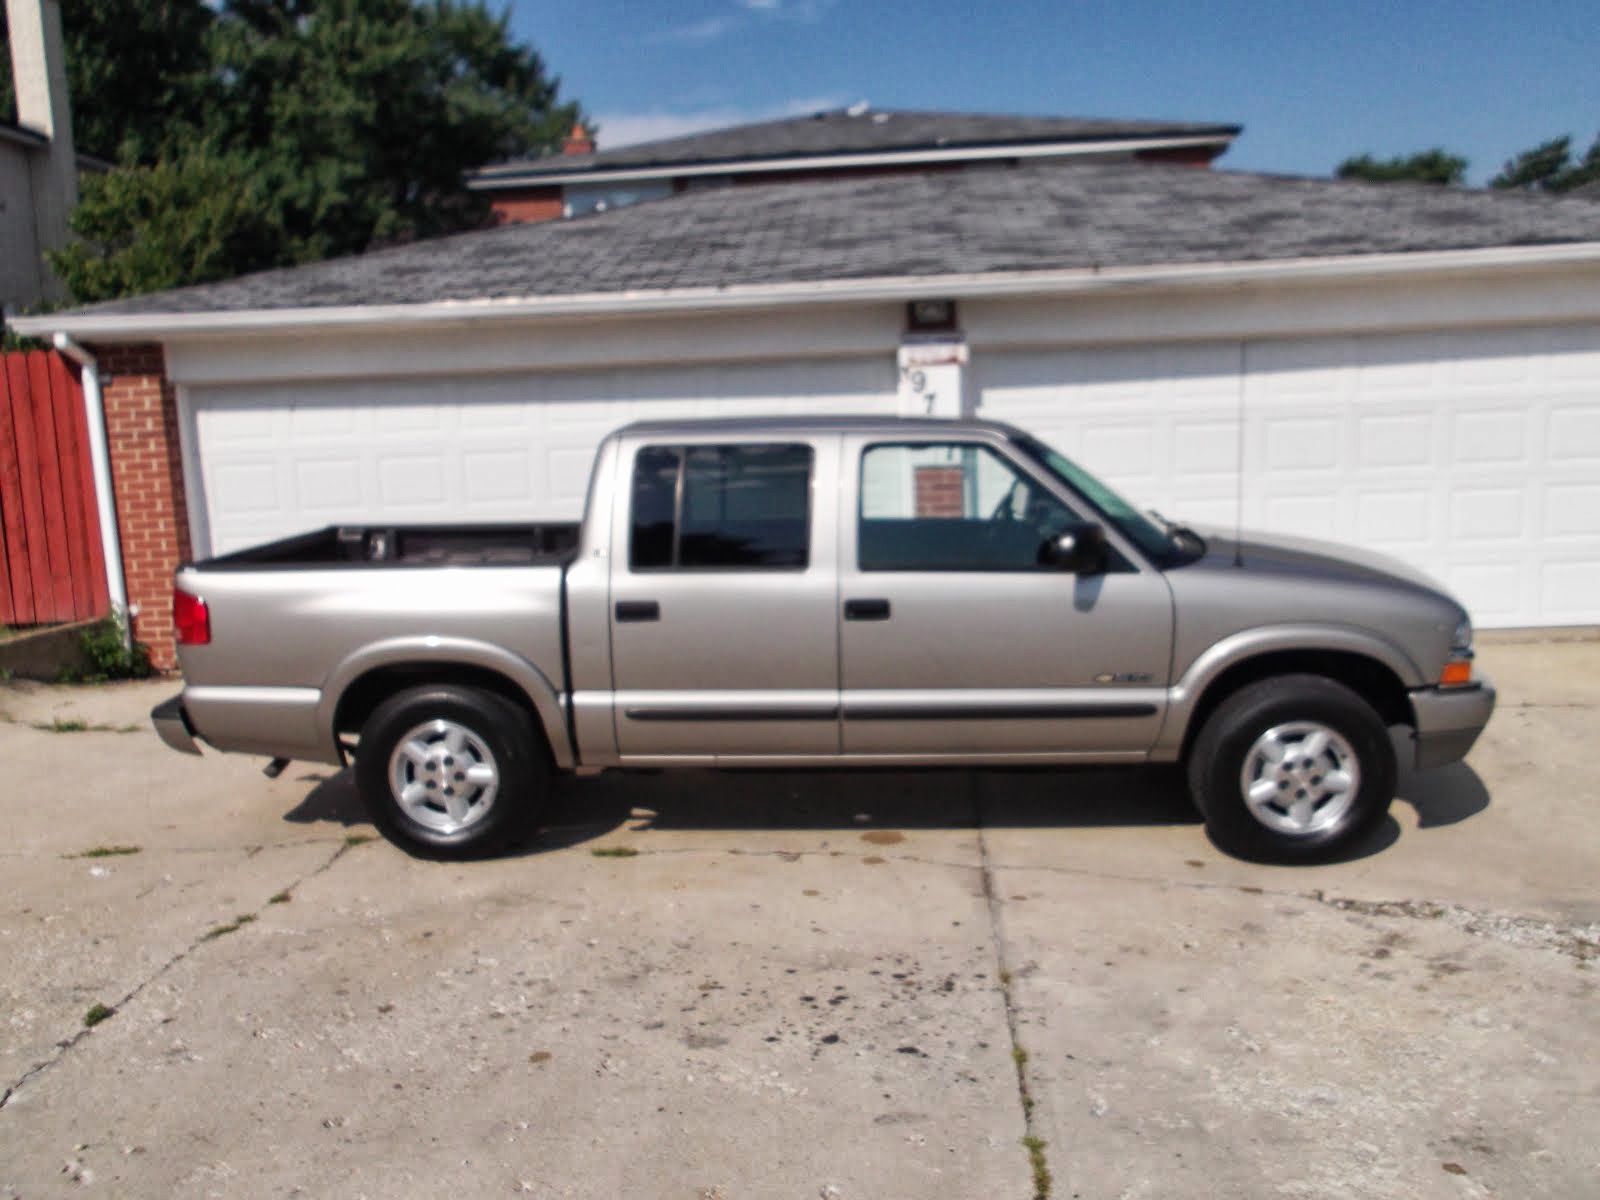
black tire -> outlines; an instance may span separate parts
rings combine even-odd
[[[410,853],[429,858],[470,858],[496,853],[530,835],[549,790],[552,769],[548,750],[532,715],[527,710],[491,692],[467,686],[435,685],[409,688],[380,703],[362,727],[354,771],[358,789],[371,820],[384,836]],[[414,747],[411,754],[402,753],[402,742]]]
[[[1334,857],[1367,835],[1386,815],[1396,786],[1396,760],[1386,727],[1374,708],[1346,686],[1319,675],[1288,675],[1258,681],[1229,696],[1207,719],[1192,747],[1187,764],[1190,792],[1216,845],[1248,859],[1293,863],[1314,862]]]

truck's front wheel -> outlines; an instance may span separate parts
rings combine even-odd
[[[384,835],[408,851],[434,857],[471,857],[498,851],[529,833],[550,777],[549,758],[527,711],[490,692],[471,687],[438,685],[409,688],[380,703],[363,726],[356,754],[355,777],[370,818]]]
[[[1265,679],[1245,687],[1224,701],[1208,718],[1194,744],[1188,762],[1190,790],[1216,843],[1245,857],[1290,862],[1324,859],[1340,852],[1367,834],[1387,812],[1396,783],[1396,762],[1388,731],[1375,710],[1353,691],[1336,681],[1309,674]]]

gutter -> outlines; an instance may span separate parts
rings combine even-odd
[[[1455,275],[1490,271],[1582,267],[1600,264],[1600,241],[1483,249],[1174,265],[968,273],[833,280],[393,304],[138,313],[63,313],[10,318],[10,326],[24,336],[167,340],[187,336],[330,331],[349,328],[394,329],[556,318],[729,312],[737,310],[940,299],[1036,298],[1156,290],[1214,289],[1219,287]]]
[[[108,592],[114,615],[119,615],[125,650],[132,651],[132,615],[128,609],[125,575],[120,546],[120,535],[105,426],[103,396],[96,358],[64,332],[56,332],[52,340],[56,349],[79,364],[82,369],[83,390],[104,562],[106,570]]]
[[[550,164],[484,168],[467,179],[468,190],[481,191],[527,186],[610,183],[654,179],[663,180],[737,174],[779,173],[824,169],[1100,155],[1141,151],[1216,146],[1219,154],[1229,146],[1235,134],[1215,134],[1019,144],[817,154],[773,159],[730,159],[698,164],[656,164],[564,170]]]

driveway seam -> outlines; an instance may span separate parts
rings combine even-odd
[[[41,1062],[36,1063],[0,1093],[0,1112],[5,1109],[24,1086],[63,1060],[70,1051],[91,1035],[100,1022],[93,1026],[84,1026],[69,1037],[55,1043],[54,1052]],[[114,1016],[175,967],[189,958],[202,946],[216,939],[217,929],[212,929],[197,935],[188,946],[179,951],[110,1006],[110,1015]],[[321,865],[303,874],[292,883],[274,894],[279,895],[290,892],[326,872],[354,846],[351,842],[340,843],[332,855]],[[255,919],[273,902],[270,898],[250,913],[250,921]]]
[[[995,883],[994,865],[990,857],[983,817],[981,786],[974,777],[969,784],[979,855],[983,893],[989,919],[991,942],[996,963],[996,977],[1008,1034],[1024,1128],[1022,1143],[1028,1154],[1033,1187],[1032,1200],[1049,1200],[1051,1176],[1045,1155],[1046,1143],[1039,1135],[1034,1118],[1035,1104],[1028,1069],[1028,1052],[1020,1040],[1018,1008],[1013,991],[1013,975],[1010,969],[1003,928],[1003,903]]]

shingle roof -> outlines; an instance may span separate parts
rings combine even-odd
[[[143,314],[407,304],[982,273],[1194,264],[1600,242],[1600,204],[1580,198],[1409,185],[1273,177],[1152,164],[1082,163],[871,177],[695,192],[590,216],[462,234],[377,252],[99,305],[77,314]]]
[[[1228,124],[847,109],[744,125],[581,155],[553,155],[491,166],[474,174],[481,184],[509,174],[519,182],[535,181],[538,175],[637,167],[694,165],[875,152],[1143,138],[1213,136],[1222,143],[1237,135],[1241,127]]]

